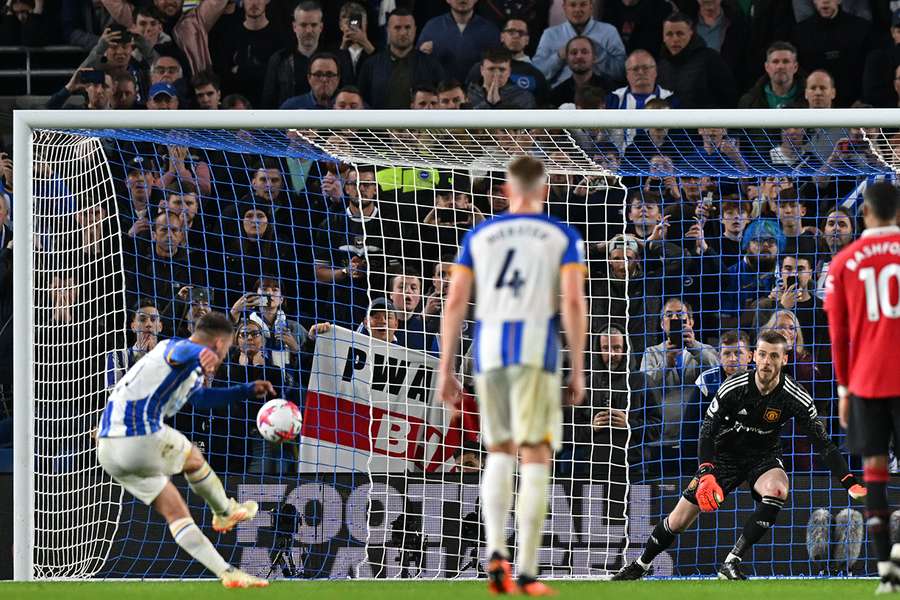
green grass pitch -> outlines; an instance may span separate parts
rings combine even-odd
[[[306,581],[300,582],[278,581],[264,589],[226,590],[217,582],[105,582],[0,583],[0,598],[22,600],[125,600],[133,598],[141,600],[202,600],[220,598],[275,600],[454,600],[490,598],[483,581],[435,581],[421,582],[399,581],[380,582],[370,581]],[[807,580],[759,580],[744,582],[725,582],[714,580],[649,581],[627,582],[567,581],[550,583],[560,592],[559,599],[592,600],[599,598],[687,600],[702,598],[761,599],[819,600],[865,598],[873,596],[877,580],[811,579]]]

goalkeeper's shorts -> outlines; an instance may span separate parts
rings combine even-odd
[[[484,445],[488,448],[497,444],[511,441],[518,445],[547,443],[555,450],[559,449],[562,430],[561,385],[560,374],[546,371],[537,367],[525,365],[516,365],[492,370],[475,375],[475,385]]]
[[[182,472],[192,447],[191,443],[182,433],[164,424],[162,429],[153,434],[128,437],[98,438],[97,455],[99,463],[108,474],[127,491],[142,502],[149,505],[156,499],[168,482],[171,475]]]
[[[739,461],[720,456],[716,458],[714,474],[726,497],[730,493],[746,481],[754,500],[758,502],[763,498],[754,490],[755,482],[766,472],[776,468],[784,470],[784,465],[780,456],[772,454],[762,455],[763,456],[746,457]],[[693,504],[697,505],[696,492],[699,482],[695,476],[683,492],[683,497]]]

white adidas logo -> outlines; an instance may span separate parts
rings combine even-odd
[[[738,415],[745,416],[749,415],[745,409],[741,409],[738,413]]]

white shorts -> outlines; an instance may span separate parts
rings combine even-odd
[[[488,371],[475,376],[475,385],[480,414],[481,430],[487,447],[512,440],[516,445],[547,443],[555,450],[559,448],[562,430],[561,379],[559,372],[548,372],[538,367],[517,365]]]
[[[192,448],[191,442],[181,433],[164,424],[161,430],[153,434],[129,437],[99,438],[97,446],[97,458],[104,471],[126,490],[148,506],[156,499],[168,482],[170,475],[181,473]]]

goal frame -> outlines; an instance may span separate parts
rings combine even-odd
[[[13,560],[15,581],[34,580],[34,405],[32,396],[34,381],[34,285],[33,254],[32,135],[36,130],[133,129],[284,129],[307,128],[376,129],[475,128],[552,129],[709,128],[778,128],[795,127],[814,128],[863,127],[900,128],[900,108],[884,109],[808,109],[786,110],[757,109],[729,110],[684,109],[668,111],[638,110],[528,110],[428,111],[394,110],[332,111],[230,110],[120,111],[16,110],[13,114],[14,189],[13,226],[15,245],[13,255],[14,271],[13,334],[16,341],[13,356],[14,446],[13,507]]]

